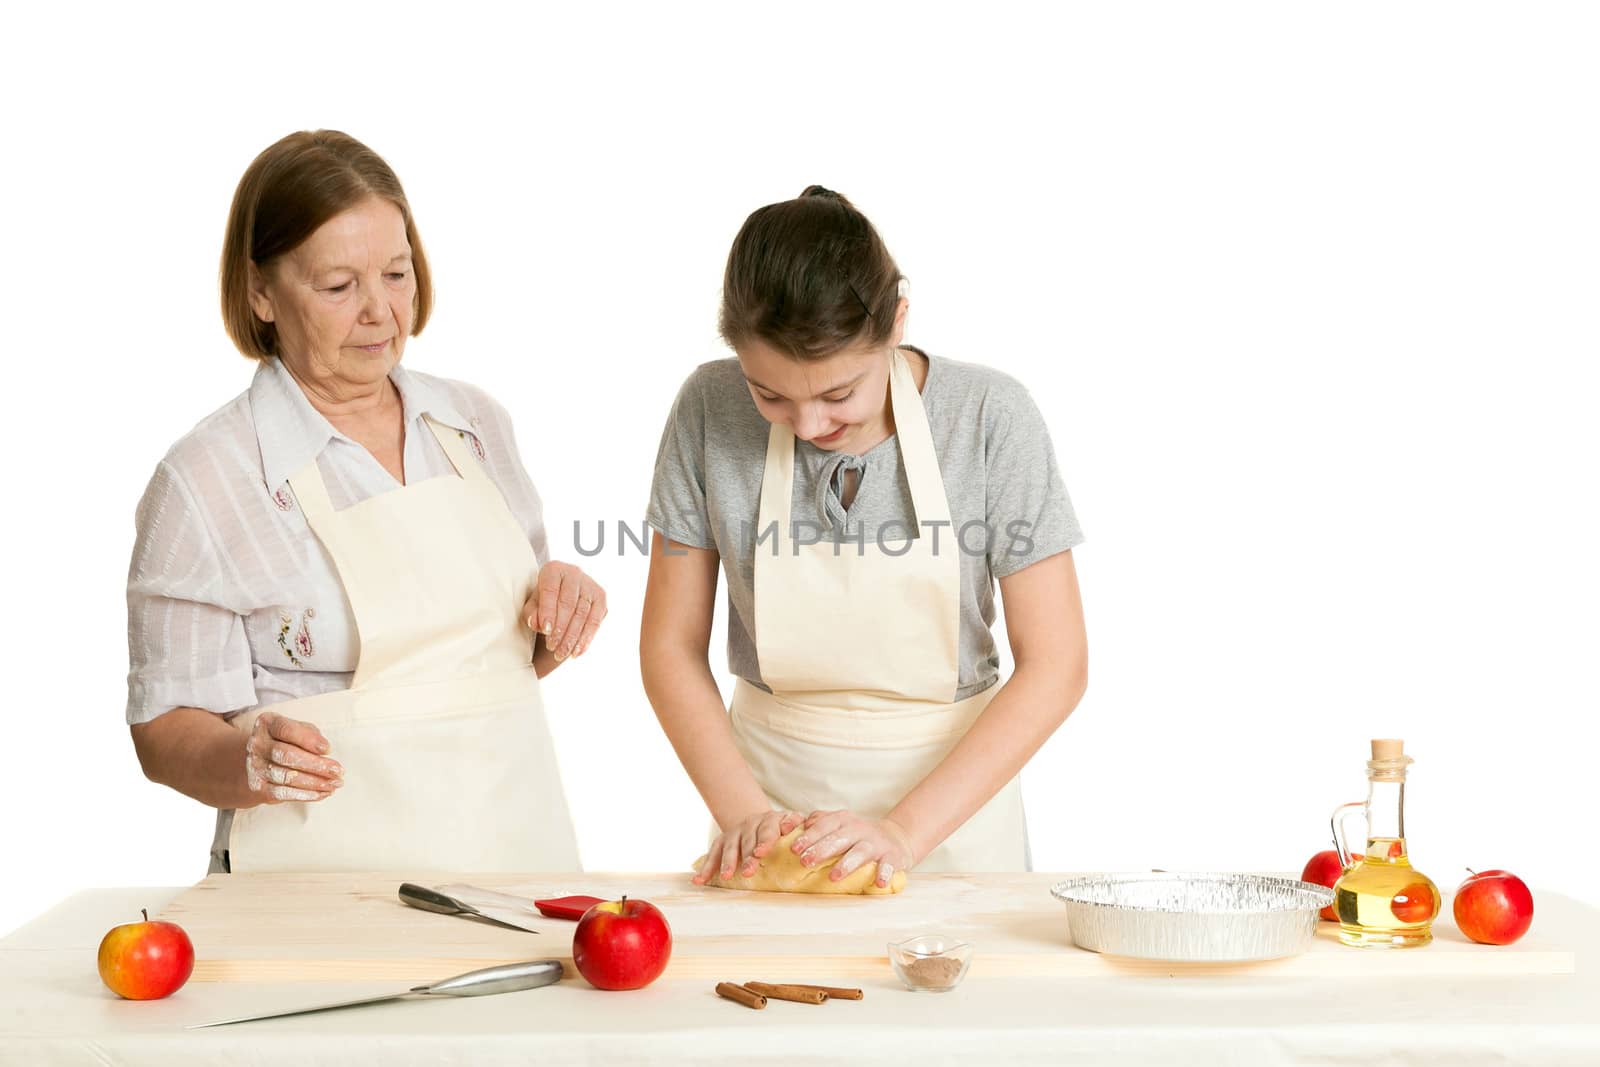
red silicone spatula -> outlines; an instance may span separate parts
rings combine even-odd
[[[552,899],[535,900],[534,905],[546,917],[577,920],[593,905],[604,902],[604,898],[586,895],[573,895]]]

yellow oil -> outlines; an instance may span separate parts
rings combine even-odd
[[[1359,947],[1419,947],[1432,941],[1431,925],[1440,910],[1441,900],[1436,884],[1411,866],[1403,838],[1369,838],[1364,858],[1346,872],[1335,885],[1334,910],[1340,922],[1340,942]]]

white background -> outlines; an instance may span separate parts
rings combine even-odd
[[[1509,867],[1536,887],[1600,902],[1592,856],[1597,698],[1596,297],[1600,274],[1599,40],[1592,8],[1535,4],[979,5],[581,5],[519,14],[469,5],[254,5],[189,13],[140,5],[10,17],[0,65],[6,125],[3,196],[6,577],[0,931],[86,886],[188,884],[204,875],[212,812],[141,777],[125,726],[125,583],[135,503],[167,446],[246,386],[252,369],[223,336],[214,288],[224,218],[236,180],[256,152],[292,129],[343,128],[382,152],[406,183],[437,277],[436,319],[405,353],[409,366],[482,384],[510,409],[560,557],[574,558],[572,522],[641,520],[658,436],[676,387],[697,363],[726,354],[714,332],[726,246],[748,211],[818,182],[847,193],[875,221],[913,284],[909,340],[943,356],[998,365],[1026,382],[1045,414],[1088,540],[1076,553],[1092,649],[1089,695],[1024,775],[1037,869],[1288,869],[1326,845],[1331,808],[1364,795],[1368,738],[1400,735],[1414,756],[1407,823],[1417,866],[1452,888],[1470,867]],[[598,870],[682,870],[701,845],[706,815],[642,697],[635,650],[645,559],[608,554],[585,563],[610,590],[611,617],[588,657],[557,672],[546,692],[587,867]],[[727,686],[720,617],[713,663]]]

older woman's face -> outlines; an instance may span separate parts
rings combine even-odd
[[[257,317],[275,324],[279,355],[297,378],[335,397],[362,392],[383,380],[399,360],[411,328],[416,287],[403,215],[393,203],[375,197],[330,219],[300,245],[252,275],[251,301]]]

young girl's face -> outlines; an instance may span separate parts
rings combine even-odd
[[[796,436],[826,450],[851,451],[851,444],[881,426],[886,402],[889,362],[885,346],[844,350],[819,360],[800,361],[761,342],[755,340],[739,347],[738,357],[757,410],[770,422],[788,425]]]
[[[829,451],[859,452],[882,439],[882,430],[887,425],[889,354],[900,343],[908,301],[901,299],[890,344],[852,347],[817,360],[799,360],[760,341],[754,339],[737,348],[738,358],[757,410],[767,421],[788,425],[796,437]]]

